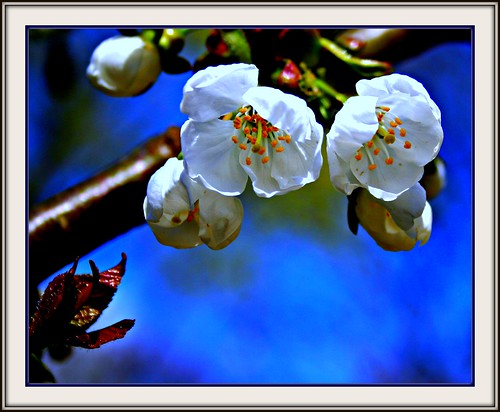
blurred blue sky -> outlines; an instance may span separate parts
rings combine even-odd
[[[396,72],[412,76],[422,82],[440,108],[445,136],[441,154],[448,167],[448,187],[432,203],[434,215],[433,233],[428,244],[408,252],[393,253],[382,251],[361,227],[356,237],[346,226],[346,199],[327,184],[328,170],[324,168],[321,179],[298,192],[272,200],[257,199],[250,193],[244,193],[245,217],[240,236],[225,250],[214,252],[204,246],[189,250],[176,250],[159,245],[146,225],[134,229],[81,258],[77,273],[89,273],[88,259],[93,259],[101,270],[114,266],[124,251],[128,257],[126,275],[113,301],[93,329],[130,317],[137,323],[125,338],[94,350],[77,349],[63,364],[44,357],[59,383],[116,383],[347,384],[469,384],[472,379],[472,271],[471,210],[473,196],[471,154],[471,44],[459,42],[442,44],[396,65]],[[71,53],[60,60],[46,41],[31,41],[29,52],[29,169],[30,202],[40,201],[98,172],[143,141],[171,125],[181,125],[185,118],[179,111],[182,87],[190,74],[163,75],[148,93],[135,98],[115,99],[92,89],[84,74],[93,49],[106,38],[117,33],[112,29],[71,30],[64,39]],[[44,72],[48,56],[75,69],[73,81],[66,94],[51,91]]]

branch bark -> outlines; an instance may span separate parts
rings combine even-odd
[[[34,286],[66,265],[73,262],[75,258],[86,254],[108,241],[145,222],[142,207],[149,179],[153,173],[157,170],[170,158],[178,155],[180,151],[180,128],[172,127],[160,135],[151,139],[113,166],[88,180],[69,189],[31,208],[29,215],[29,244],[28,248],[30,285]]]

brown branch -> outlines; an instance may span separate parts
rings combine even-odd
[[[32,287],[73,261],[78,257],[86,254],[108,241],[145,222],[142,206],[150,176],[165,163],[168,158],[177,156],[180,150],[179,128],[173,127],[152,139],[110,168],[83,182],[31,208],[29,215],[29,274]]]

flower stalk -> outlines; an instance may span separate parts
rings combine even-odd
[[[361,58],[354,56],[345,49],[333,41],[324,37],[318,37],[319,44],[326,50],[331,53],[339,59],[348,64],[360,73],[365,74],[369,73],[371,76],[375,77],[391,73],[392,67],[389,63],[376,60],[373,59]]]

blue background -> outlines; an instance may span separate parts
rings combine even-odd
[[[473,378],[472,351],[472,226],[471,45],[466,42],[449,42],[434,47],[395,65],[395,71],[411,76],[423,83],[441,110],[445,138],[440,154],[448,166],[448,184],[444,192],[431,202],[434,214],[433,233],[428,244],[408,252],[393,253],[382,251],[361,227],[356,237],[348,230],[346,222],[347,201],[329,182],[326,161],[320,180],[295,193],[266,200],[247,192],[243,196],[245,216],[240,236],[225,250],[214,252],[204,246],[189,250],[176,250],[159,245],[146,224],[134,229],[81,258],[77,273],[90,273],[89,258],[102,270],[116,265],[123,251],[128,257],[126,274],[112,303],[92,329],[103,327],[125,318],[136,319],[136,324],[126,337],[95,350],[75,349],[71,357],[62,363],[43,357],[59,383],[80,383],[341,384],[470,384]],[[31,40],[29,50],[29,181],[30,203],[36,203],[97,173],[142,142],[171,125],[181,125],[186,117],[179,112],[182,87],[190,74],[163,75],[149,92],[136,98],[111,98],[92,88],[84,75],[93,49],[103,40],[117,33],[113,29],[71,30],[64,39],[70,53],[66,57],[48,46],[48,40]],[[54,93],[45,75],[47,61],[75,69],[74,81],[64,92]]]

